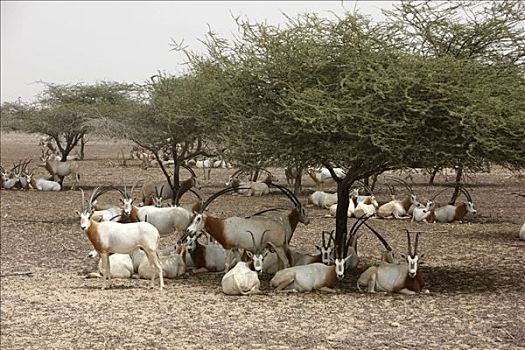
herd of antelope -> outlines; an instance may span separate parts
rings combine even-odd
[[[369,292],[394,292],[406,294],[425,292],[423,276],[418,266],[424,254],[417,254],[420,232],[413,232],[415,238],[413,243],[410,230],[406,230],[408,249],[402,260],[397,260],[394,250],[386,240],[371,224],[370,218],[404,220],[432,223],[462,222],[467,216],[477,214],[470,192],[464,187],[459,187],[459,192],[467,200],[456,204],[457,194],[446,205],[437,205],[434,199],[444,191],[437,193],[424,204],[419,201],[411,186],[403,180],[392,178],[392,182],[408,191],[401,195],[396,194],[394,185],[388,184],[391,195],[390,201],[380,203],[370,188],[364,185],[351,191],[347,217],[356,218],[349,232],[338,238],[331,232],[323,231],[321,246],[315,246],[317,254],[310,254],[294,247],[292,239],[298,224],[308,225],[311,221],[306,208],[290,189],[277,183],[277,179],[268,170],[263,181],[245,181],[240,178],[243,171],[234,171],[223,189],[203,200],[199,194],[201,186],[194,171],[188,166],[184,166],[190,174],[189,178],[181,182],[179,192],[174,195],[168,182],[144,183],[139,196],[142,202],[135,206],[134,186],[130,189],[117,187],[95,188],[86,201],[83,189],[79,188],[81,200],[80,225],[95,249],[88,255],[99,258],[98,271],[85,277],[104,277],[103,288],[111,287],[112,278],[130,278],[136,275],[151,280],[152,287],[158,275],[161,291],[164,286],[164,278],[175,278],[190,272],[195,273],[209,272],[223,273],[222,289],[225,294],[240,295],[260,293],[260,277],[262,272],[273,275],[269,285],[277,291],[309,292],[314,290],[333,292],[338,282],[344,278],[345,272],[356,270],[359,262],[357,251],[357,240],[366,232],[372,232],[385,248],[378,265],[369,267],[357,278],[357,289]],[[1,184],[4,189],[16,188],[26,190],[61,191],[63,178],[69,175],[73,177],[72,191],[79,187],[80,176],[78,163],[74,161],[58,161],[42,151],[41,164],[50,174],[49,178],[35,179],[33,171],[27,169],[30,161],[20,161],[9,171],[1,168]],[[248,216],[235,216],[224,218],[212,214],[207,210],[214,200],[226,194],[249,196],[268,195],[274,187],[292,203],[290,208],[270,208]],[[323,184],[334,180],[326,169],[309,168],[308,173],[316,185],[316,191],[309,195],[307,204],[328,210],[327,216],[335,216],[338,195],[322,191]],[[100,204],[101,196],[113,190],[120,195],[121,204]],[[175,235],[177,242],[176,246],[160,249],[160,236]],[[180,198],[188,192],[194,193],[196,201],[189,205],[180,205]],[[337,177],[345,177],[344,169],[334,168]],[[168,206],[164,205],[168,199],[176,199]],[[525,236],[525,224],[519,237]]]

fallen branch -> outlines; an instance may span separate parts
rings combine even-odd
[[[17,276],[28,276],[33,274],[33,272],[31,271],[28,271],[24,272],[10,272],[3,274],[0,275],[0,277]]]
[[[421,233],[425,234],[440,233],[447,233],[449,232],[445,230],[439,231],[415,231],[409,230],[410,233]]]
[[[73,252],[77,251],[76,250],[69,248],[67,248],[62,242],[61,245],[63,249],[63,250]]]

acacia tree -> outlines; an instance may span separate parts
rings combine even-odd
[[[486,170],[491,162],[520,168],[524,165],[523,150],[520,146],[523,128],[518,127],[523,123],[523,100],[518,97],[523,91],[523,75],[525,48],[525,38],[522,24],[525,19],[525,5],[522,1],[511,0],[499,2],[415,2],[403,1],[392,11],[386,11],[388,20],[385,25],[388,31],[398,33],[391,39],[391,45],[396,45],[405,51],[414,53],[438,64],[433,70],[426,72],[425,76],[433,82],[433,98],[429,99],[427,106],[430,113],[422,114],[421,118],[441,136],[421,134],[427,141],[428,148],[433,150],[439,157],[429,157],[422,163],[435,169],[442,167],[454,167],[458,170],[457,183],[461,178],[462,169]],[[493,106],[505,106],[504,111],[494,110]],[[457,186],[453,198],[457,195]]]
[[[71,151],[81,142],[89,131],[91,120],[115,113],[124,105],[130,101],[131,85],[108,82],[101,83],[65,85],[45,83],[46,88],[35,104],[10,104],[8,110],[11,117],[6,117],[6,125],[15,130],[20,130],[31,133],[40,133],[50,136],[55,142],[60,153],[62,161],[66,160]],[[4,112],[2,117],[4,120]]]
[[[522,79],[507,65],[507,74],[498,66],[483,60],[469,60],[451,55],[427,55],[399,43],[398,27],[371,24],[359,15],[352,15],[333,21],[318,18],[311,14],[289,20],[285,28],[239,21],[240,36],[231,44],[211,34],[208,39],[208,65],[216,68],[215,75],[210,75],[221,110],[228,115],[230,142],[234,149],[256,149],[259,157],[281,161],[298,160],[308,164],[330,167],[336,164],[348,168],[346,177],[338,181],[338,208],[336,216],[336,240],[340,243],[347,234],[347,213],[350,187],[355,181],[389,169],[440,164],[444,159],[474,167],[482,165],[488,159],[486,145],[496,148],[489,141],[489,134],[502,136],[490,121],[494,119],[488,114],[491,98],[482,101],[476,93],[483,91],[483,98],[490,97],[502,102],[509,96],[514,100],[505,111],[501,105],[501,118],[506,118],[504,125],[516,127],[523,118],[521,101],[505,87],[494,90],[484,77],[488,72],[496,84],[507,82],[521,92]],[[521,131],[514,131],[511,140],[516,140]],[[514,152],[519,163],[522,152]],[[192,62],[198,67],[203,61]]]
[[[203,105],[199,105],[195,99],[203,94],[204,89],[198,74],[188,74],[177,77],[159,73],[151,78],[151,81],[143,86],[143,93],[141,97],[133,108],[113,120],[118,122],[112,125],[114,130],[153,153],[173,192],[172,203],[176,205],[180,179],[180,167],[188,160],[200,155],[211,156],[216,155],[216,148],[209,146],[218,144],[214,125],[221,122],[220,115],[213,116],[208,112],[205,119],[202,111]],[[161,154],[167,152],[174,165],[173,175],[169,173]]]
[[[385,47],[377,32],[365,18],[352,16],[336,21],[321,19],[313,15],[307,15],[288,20],[286,28],[239,21],[240,37],[229,45],[213,36],[209,38],[209,60],[217,69],[214,86],[223,87],[215,90],[222,110],[229,116],[229,145],[236,150],[256,149],[259,158],[286,162],[297,161],[303,164],[324,165],[330,169],[336,164],[347,168],[347,177],[338,181],[338,211],[336,217],[336,235],[338,243],[347,233],[347,214],[350,188],[355,181],[405,164],[404,151],[411,146],[406,140],[406,130],[409,126],[409,120],[399,117],[398,85],[411,83],[403,78],[410,69],[409,64],[402,65],[405,59],[398,51]]]

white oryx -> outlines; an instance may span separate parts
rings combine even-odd
[[[74,179],[74,182],[70,189],[73,190],[79,185],[80,179],[79,166],[76,161],[65,161],[51,160],[49,155],[42,155],[41,159],[43,162],[42,166],[49,172],[53,179],[53,180],[57,182],[62,186],[63,178],[69,175],[72,175]]]
[[[122,196],[123,208],[123,215],[129,218],[131,222],[141,222],[146,221],[156,227],[161,235],[167,235],[175,232],[180,234],[180,233],[184,232],[191,222],[193,213],[189,210],[179,206],[158,208],[154,206],[146,206],[138,207],[133,204],[133,198],[131,194],[128,194],[125,187],[123,191],[118,189]],[[200,203],[195,203],[195,211],[200,207]]]
[[[234,267],[223,276],[221,284],[223,292],[228,295],[247,295],[260,293],[260,283],[257,272],[250,270],[249,263],[240,261]]]
[[[26,177],[29,184],[31,188],[41,191],[59,191],[61,190],[61,186],[59,182],[44,179],[42,178],[37,179],[33,177],[33,174],[27,174]]]
[[[187,246],[187,250],[191,257],[193,264],[193,273],[206,272],[222,272],[225,268],[225,257],[226,255],[225,250],[222,246],[215,244],[209,244],[205,245],[199,242],[198,239],[202,234],[202,233],[195,236],[187,236],[185,242]]]
[[[159,261],[162,268],[163,277],[171,279],[184,275],[186,271],[186,246],[183,244],[179,244],[176,248],[176,250],[171,252],[169,255],[163,255],[159,256]],[[143,259],[138,268],[138,274],[140,278],[145,279],[149,279],[153,277],[156,272],[156,268],[150,263],[148,259]]]
[[[254,215],[248,218],[235,217],[231,217],[224,219],[218,218],[211,215],[202,213],[213,200],[222,195],[235,189],[231,187],[222,190],[216,193],[206,200],[201,209],[201,213],[195,215],[191,224],[187,229],[185,235],[180,239],[184,240],[188,235],[195,236],[199,233],[204,231],[208,233],[220,244],[227,250],[226,265],[226,270],[230,267],[235,258],[236,261],[240,261],[240,256],[239,249],[249,250],[253,251],[255,249],[252,238],[248,232],[251,231],[256,242],[261,242],[262,245],[272,244],[273,248],[276,252],[279,258],[281,266],[288,267],[289,263],[286,252],[288,251],[288,244],[298,223],[301,222],[308,225],[309,219],[305,211],[296,197],[287,188],[274,184],[272,185],[277,187],[294,203],[295,207],[285,215],[281,214],[274,215],[269,212],[264,215]],[[263,238],[262,234],[267,231]]]
[[[430,223],[436,222],[443,223],[451,223],[455,221],[462,221],[467,214],[475,215],[477,212],[469,192],[463,187],[459,187],[459,191],[465,195],[467,202],[462,202],[458,204],[455,204],[455,198],[452,199],[447,205],[439,207],[433,207],[426,219]]]
[[[335,292],[334,288],[338,280],[342,280],[348,265],[353,265],[350,261],[356,258],[353,254],[355,246],[349,249],[348,244],[352,244],[356,241],[352,237],[357,237],[356,233],[360,225],[356,226],[355,223],[351,233],[351,238],[346,242],[339,242],[340,251],[336,253],[335,265],[328,266],[322,263],[314,263],[306,265],[296,266],[284,269],[277,272],[270,282],[271,287],[281,291],[296,292],[307,292],[315,290],[330,292]],[[357,221],[363,223],[362,218]],[[345,256],[346,252],[350,255]]]
[[[405,294],[414,294],[423,291],[424,283],[422,274],[418,268],[418,264],[423,257],[418,255],[417,251],[419,232],[416,235],[413,251],[412,249],[410,235],[407,229],[408,249],[408,256],[403,256],[407,261],[399,264],[391,263],[381,263],[377,266],[371,267],[361,274],[357,282],[357,287],[360,291],[362,287],[367,287],[368,293],[381,292],[393,292]]]
[[[163,279],[162,270],[157,254],[160,237],[158,230],[152,225],[146,222],[123,224],[111,221],[99,223],[91,219],[93,213],[92,204],[97,197],[102,194],[97,187],[93,192],[86,206],[83,190],[81,188],[82,200],[82,212],[77,212],[80,218],[80,228],[84,231],[98,253],[100,254],[102,262],[102,272],[107,283],[102,288],[109,287],[111,284],[110,263],[109,254],[114,253],[129,254],[138,248],[142,248],[148,259],[153,265],[158,273],[160,281],[160,288],[162,291],[164,284]],[[153,287],[155,278],[155,273],[150,281]]]
[[[308,203],[316,206],[321,208],[328,209],[332,207],[333,205],[337,205],[337,193],[329,193],[322,191],[316,191],[309,195],[308,199]]]
[[[117,253],[109,255],[110,270],[110,274],[112,278],[131,278],[134,272],[133,263],[132,259],[130,254],[122,254]],[[88,274],[85,278],[99,278],[103,277],[103,263],[102,259],[99,259],[98,266],[98,272],[93,272]],[[89,252],[88,256],[92,258],[96,258],[100,256],[95,249]]]
[[[309,167],[307,171],[308,175],[309,175],[316,185],[316,189],[321,192],[324,183],[336,183],[330,172],[327,168],[317,168]],[[343,179],[346,175],[345,169],[340,168],[332,168],[337,178]]]

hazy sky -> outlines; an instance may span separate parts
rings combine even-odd
[[[330,10],[341,16],[347,10],[353,10],[355,1],[250,1],[225,2],[219,1],[135,2],[122,2],[98,1],[90,2],[68,1],[45,2],[7,1],[1,0],[1,101],[15,101],[18,97],[27,102],[32,102],[43,89],[43,85],[35,82],[39,80],[52,83],[68,83],[106,81],[135,82],[142,83],[158,71],[176,74],[183,70],[184,55],[170,50],[171,39],[178,41],[184,39],[185,44],[195,51],[204,52],[204,46],[197,40],[204,38],[209,26],[223,37],[231,38],[236,29],[232,15],[240,15],[253,21],[266,21],[273,24],[284,23],[285,19],[281,11],[292,17],[299,13],[312,12],[331,18]],[[391,8],[393,1],[358,1],[357,6],[361,13],[378,19],[382,18],[380,8]]]

